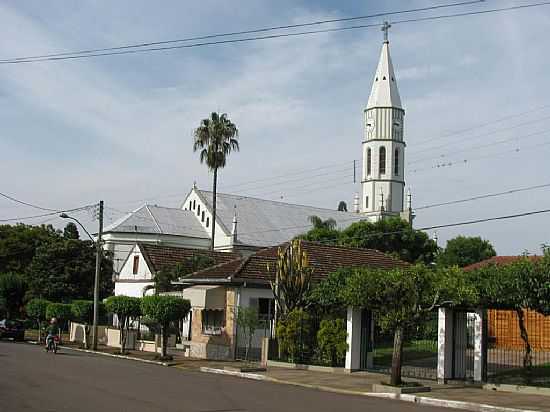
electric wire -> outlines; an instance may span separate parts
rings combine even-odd
[[[109,56],[163,51],[179,49],[194,48],[208,46],[250,42],[254,41],[281,38],[285,38],[332,32],[340,32],[377,27],[381,27],[383,23],[368,24],[307,31],[288,33],[284,33],[262,36],[247,37],[235,39],[212,41],[208,41],[196,43],[149,48],[125,50],[66,56],[40,58],[23,60],[8,60],[0,61],[0,65],[9,64],[17,64],[37,62],[68,60],[85,59],[95,57]],[[391,24],[404,24],[416,22],[421,22],[477,15],[510,11],[550,5],[550,1],[536,3],[484,10],[425,17],[420,18],[392,21]]]

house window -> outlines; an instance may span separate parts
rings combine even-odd
[[[394,162],[394,173],[397,177],[399,174],[399,149],[395,149]]]
[[[258,298],[258,315],[259,319],[264,321],[268,320],[272,320],[274,317],[275,307],[275,303],[274,299],[266,298]]]
[[[221,335],[224,324],[224,310],[212,309],[203,309],[202,312],[202,333],[206,335]]]
[[[207,217],[206,220],[206,226],[208,229],[209,225],[209,217]]]
[[[371,173],[371,160],[372,156],[371,154],[371,150],[369,147],[367,150],[367,175],[370,175]]]
[[[381,174],[385,174],[386,170],[386,151],[385,147],[381,146],[379,150],[379,173]]]
[[[133,258],[133,275],[137,275],[138,274],[139,266],[139,256],[137,255],[136,254]]]
[[[201,222],[204,222],[205,220],[205,212],[203,211],[201,215]]]

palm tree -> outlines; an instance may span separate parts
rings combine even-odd
[[[229,119],[225,113],[220,115],[218,112],[212,112],[210,117],[202,120],[199,127],[194,132],[194,142],[193,149],[195,152],[200,150],[200,159],[201,163],[206,163],[207,167],[213,172],[213,189],[211,249],[214,250],[216,214],[217,176],[218,169],[225,167],[227,158],[231,151],[239,151],[238,133],[238,129]]]
[[[310,222],[313,226],[313,229],[320,229],[333,230],[337,227],[337,222],[332,218],[323,221],[320,217],[313,215],[308,218]]]

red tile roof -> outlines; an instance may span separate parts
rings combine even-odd
[[[144,258],[152,272],[156,272],[162,268],[174,266],[179,263],[186,263],[188,259],[194,256],[206,256],[211,258],[215,265],[228,262],[237,259],[241,259],[240,255],[236,253],[218,252],[214,252],[207,250],[164,246],[158,245],[154,245],[143,243],[137,243],[140,249]]]
[[[315,282],[323,279],[329,274],[340,268],[349,267],[393,268],[407,266],[408,264],[376,250],[325,245],[314,242],[302,241],[302,248],[308,255],[310,263],[314,270],[312,278]],[[249,282],[266,283],[275,278],[275,264],[279,246],[264,249],[248,257],[225,263],[194,273],[185,279],[199,284],[201,280],[210,281],[225,279],[237,282]],[[285,243],[280,247],[287,247],[289,243]],[[269,263],[270,270],[266,269]]]
[[[496,265],[504,265],[512,263],[520,259],[524,258],[524,256],[495,256],[488,259],[470,265],[463,268],[463,270],[468,271],[474,270],[483,267],[493,264]],[[542,257],[534,255],[535,256],[527,256],[527,258],[534,261],[539,259]]]

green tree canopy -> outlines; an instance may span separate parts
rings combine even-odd
[[[75,223],[71,222],[69,222],[65,227],[63,231],[63,237],[67,239],[71,239],[76,240],[74,239],[79,239],[79,232],[77,227]]]
[[[91,241],[84,241],[72,239],[57,238],[44,243],[36,248],[35,254],[26,271],[25,275],[29,288],[29,297],[43,297],[53,301],[69,301],[75,299],[91,299],[93,295],[93,283],[95,272],[95,260],[96,250]],[[112,271],[112,260],[107,256],[102,261],[99,293],[101,298],[111,295],[113,290]]]
[[[10,272],[11,271],[21,273],[25,271],[32,260],[38,247],[52,240],[58,239],[61,235],[51,225],[45,226],[33,226],[21,224],[15,225],[0,225],[0,273]]]
[[[339,238],[339,244],[344,246],[375,249],[387,253],[391,254],[405,261],[413,263],[432,263],[438,250],[437,244],[432,240],[428,236],[425,232],[413,229],[410,224],[398,217],[383,219],[376,222],[362,221],[354,223],[342,231]]]
[[[23,301],[27,287],[25,281],[21,275],[13,273],[4,273],[0,275],[0,302],[6,313],[6,317],[10,319],[19,315],[23,306]]]
[[[155,295],[153,296],[146,296],[142,299],[141,306],[143,314],[148,317],[156,321],[160,325],[162,340],[162,358],[167,358],[167,342],[170,324],[186,317],[190,309],[190,301],[186,299],[182,299],[174,296],[163,296]]]
[[[47,300],[43,299],[33,299],[26,303],[25,309],[27,316],[35,321],[37,326],[38,332],[38,341],[41,342],[41,334],[42,324],[46,319],[46,314],[47,308],[50,303],[52,303]]]
[[[59,323],[63,323],[69,320],[71,320],[72,316],[71,306],[70,304],[56,303],[49,303],[46,309],[46,319],[56,318]]]
[[[490,242],[479,237],[472,237],[458,236],[448,241],[445,248],[437,255],[437,264],[444,266],[455,266],[463,267],[482,261],[491,257],[496,256],[496,252]]]

